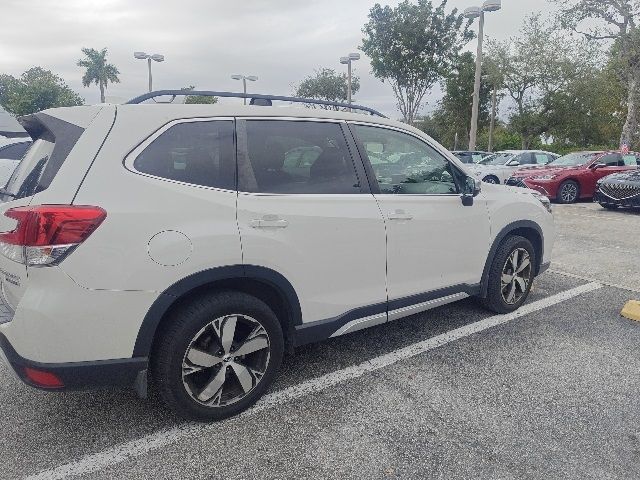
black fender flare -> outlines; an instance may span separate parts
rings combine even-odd
[[[541,227],[536,222],[529,220],[519,220],[506,225],[498,234],[495,238],[492,245],[483,270],[480,286],[480,297],[486,297],[488,289],[488,281],[489,271],[497,250],[501,243],[508,235],[517,230],[523,228],[532,229],[537,232],[540,238],[540,251],[535,253],[540,257],[536,258],[535,271],[535,275],[539,275],[544,255],[544,235]]]
[[[302,324],[302,317],[300,303],[295,290],[289,281],[281,274],[269,268],[252,265],[233,265],[204,270],[188,276],[176,282],[159,295],[150,308],[144,318],[140,327],[133,350],[132,357],[146,357],[150,354],[155,334],[164,315],[178,299],[197,288],[213,282],[228,280],[248,279],[257,280],[276,288],[287,302],[293,326]]]

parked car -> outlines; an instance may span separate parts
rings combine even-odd
[[[465,164],[475,164],[480,162],[488,156],[493,155],[489,152],[479,151],[452,151],[453,154]]]
[[[596,187],[596,182],[603,177],[616,173],[637,169],[640,164],[640,156],[635,153],[623,154],[613,151],[604,152],[575,152],[562,157],[552,162],[545,169],[520,169],[508,180],[507,185],[525,186],[536,190],[552,199],[556,200],[560,203],[575,203],[579,198],[588,199],[593,197]]]
[[[534,150],[508,150],[498,152],[484,159],[480,163],[467,167],[472,171],[476,177],[487,183],[500,184],[504,184],[511,175],[519,168],[524,165],[537,166],[543,166],[556,159],[559,155],[549,152]]]
[[[616,209],[620,207],[635,208],[640,208],[640,170],[636,169],[625,172],[609,175],[597,181],[594,197],[594,201],[599,203],[603,207],[607,209]]]
[[[10,139],[3,141],[0,145],[0,186],[4,186],[7,182],[21,159],[32,143],[30,139],[18,138],[20,139]]]
[[[201,420],[217,419],[238,413],[256,402],[275,378],[284,350],[378,325],[471,296],[496,313],[514,312],[525,302],[535,277],[549,267],[555,234],[549,199],[533,191],[484,185],[468,175],[465,165],[421,131],[381,116],[305,108],[231,105],[146,105],[138,103],[166,92],[148,93],[124,105],[103,105],[53,109],[21,119],[35,140],[3,192],[0,207],[0,349],[18,378],[35,387],[54,391],[103,385],[126,385],[145,395],[149,377],[167,404],[183,416]],[[188,91],[189,95],[230,95],[226,93]],[[312,103],[310,99],[284,98],[287,102]],[[359,110],[365,107],[334,104]]]

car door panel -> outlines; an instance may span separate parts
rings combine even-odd
[[[368,189],[363,173],[357,174],[352,161],[360,161],[351,155],[340,123],[285,120],[248,119],[238,121],[238,172],[239,176],[238,217],[244,264],[262,266],[275,270],[287,278],[298,295],[304,323],[334,319],[354,310],[376,304],[380,305],[380,322],[386,321],[386,242],[384,221],[376,201],[371,193],[362,193]],[[305,148],[307,152],[317,151],[314,158],[308,159],[309,169],[289,171],[284,159],[292,157],[291,150]],[[337,165],[352,169],[345,179],[332,178]],[[261,170],[268,163],[269,168]]]
[[[460,291],[480,282],[488,248],[490,233],[486,203],[479,196],[471,207],[463,206],[453,178],[454,168],[444,155],[415,135],[405,131],[373,125],[352,123],[351,130],[357,138],[364,161],[368,162],[368,145],[384,144],[386,149],[382,155],[383,161],[372,165],[375,187],[379,190],[375,195],[387,224],[387,278],[390,314],[411,304],[428,303]],[[451,290],[452,285],[460,288]]]

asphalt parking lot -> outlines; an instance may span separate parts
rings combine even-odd
[[[400,321],[302,348],[285,359],[280,378],[263,401],[242,416],[210,425],[187,424],[173,416],[155,400],[141,401],[130,391],[110,391],[45,394],[14,381],[4,364],[0,366],[1,478],[209,478],[213,479],[282,478],[640,478],[640,355],[640,324],[621,318],[618,313],[627,299],[639,298],[640,266],[637,245],[640,234],[640,213],[603,211],[598,205],[583,204],[555,207],[559,235],[553,269],[538,279],[527,306],[518,315],[493,316],[468,300]]]

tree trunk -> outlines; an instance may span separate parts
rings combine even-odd
[[[640,72],[633,71],[629,77],[627,105],[628,109],[626,121],[621,135],[620,146],[626,143],[630,148],[636,134],[638,126],[639,102],[640,101],[638,76]]]
[[[105,90],[103,82],[102,83],[102,79],[99,83],[101,102],[101,103],[105,103]]]

